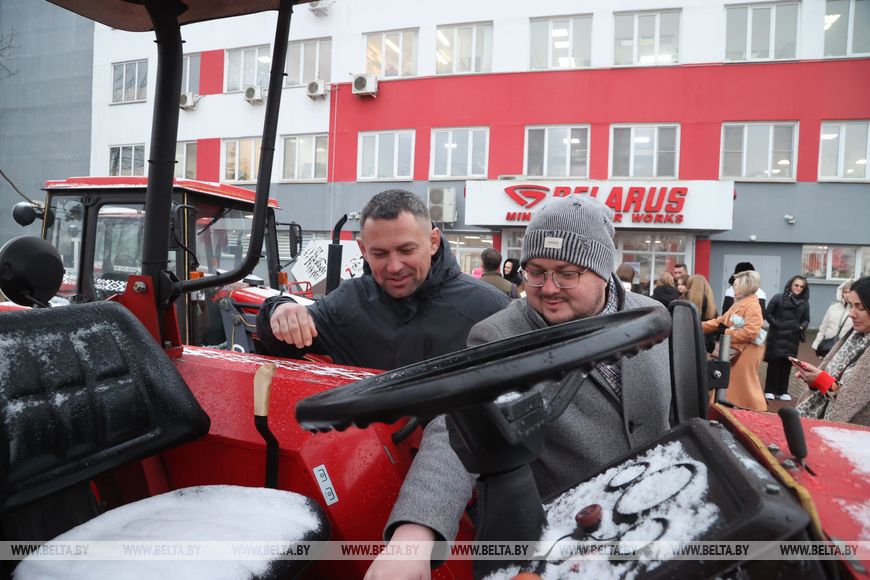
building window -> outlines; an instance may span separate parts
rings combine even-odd
[[[631,264],[637,273],[633,284],[632,291],[648,295],[652,292],[655,280],[665,271],[672,271],[676,263],[687,263],[691,272],[691,262],[690,257],[694,254],[693,239],[690,235],[650,230],[645,232],[617,232],[614,240],[618,253],[621,257],[617,261]]]
[[[431,178],[485,178],[487,174],[488,140],[488,128],[462,128],[460,129],[432,129],[432,147],[430,172]]]
[[[868,136],[870,132],[870,122],[865,121],[860,122],[822,123],[821,136],[819,170],[819,179],[844,180],[868,180],[867,162],[870,157],[870,140]]]
[[[526,154],[525,175],[532,177],[588,177],[589,147],[588,139],[589,131],[588,126],[551,126],[547,127],[526,127]]]
[[[332,44],[331,39],[325,38],[291,42],[288,47],[285,86],[301,86],[315,80],[322,80],[328,83],[331,79],[331,64]]]
[[[271,58],[268,45],[261,46],[226,50],[226,92],[242,91],[248,86],[256,86],[267,87],[268,83]]]
[[[813,245],[804,245],[802,253],[802,273],[807,279],[833,280],[854,279],[870,275],[870,247]]]
[[[532,20],[530,24],[530,67],[533,70],[589,67],[591,63],[591,37],[592,19],[590,15],[561,18]]]
[[[412,175],[414,148],[414,131],[410,130],[373,133],[360,133],[358,157],[358,178],[363,179],[375,180],[380,179],[410,179]]]
[[[796,57],[798,3],[784,3],[782,4],[767,4],[748,6],[731,6],[727,7],[726,30],[726,61],[736,61],[783,59],[792,59]]]
[[[182,81],[182,85],[181,92],[184,93],[188,92],[196,94],[200,93],[200,54],[189,54],[183,56]]]
[[[137,145],[130,145],[114,146],[110,147],[110,160],[109,175],[114,176],[145,176],[144,148],[144,144]]]
[[[749,124],[723,124],[722,133],[721,178],[726,179],[792,180],[794,176],[797,124],[793,123],[774,124],[753,123]]]
[[[492,23],[486,23],[443,26],[436,27],[436,74],[480,73],[491,71],[492,51]]]
[[[318,135],[297,135],[284,138],[284,154],[283,179],[293,181],[316,180],[325,180],[327,176],[327,166],[328,138],[326,134]]]
[[[148,71],[147,60],[139,60],[130,62],[118,63],[113,64],[113,84],[112,103],[140,102],[146,100],[147,96],[147,83]]]
[[[366,34],[366,73],[386,77],[412,76],[416,75],[416,62],[417,30],[404,30],[370,34]]]
[[[614,65],[650,65],[673,64],[679,62],[679,39],[680,11],[664,11],[662,12],[625,13],[614,14]]]
[[[197,143],[195,142],[178,142],[176,148],[176,153],[175,178],[196,179],[197,149]]]
[[[677,157],[679,134],[677,125],[639,125],[635,126],[612,126],[611,177],[677,177]]]
[[[870,54],[870,2],[863,0],[827,0],[824,23],[825,37],[825,55],[830,57],[862,55]]]
[[[224,140],[225,172],[225,181],[256,181],[260,156],[261,138],[246,138],[248,139]]]
[[[491,232],[453,233],[445,233],[443,234],[448,242],[452,253],[459,265],[462,272],[471,275],[475,273],[475,270],[482,272],[480,261],[480,256],[484,249],[493,247],[493,238]]]

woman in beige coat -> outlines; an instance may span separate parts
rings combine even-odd
[[[738,406],[761,411],[766,411],[767,407],[759,377],[758,370],[763,357],[766,332],[762,330],[764,319],[759,300],[755,294],[760,285],[760,275],[754,271],[746,271],[735,274],[733,287],[735,295],[735,303],[722,315],[702,323],[702,328],[705,334],[716,332],[721,324],[728,327],[724,334],[731,336],[731,347],[741,352],[736,362],[732,364],[726,397],[728,401]]]

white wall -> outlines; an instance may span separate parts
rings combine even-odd
[[[435,26],[443,24],[486,21],[494,22],[493,72],[526,71],[529,64],[529,17],[593,14],[592,67],[612,66],[614,12],[681,8],[680,64],[721,62],[724,58],[726,5],[747,3],[734,1],[674,0],[595,0],[579,3],[574,0],[548,0],[542,3],[517,0],[335,0],[329,7],[327,16],[317,16],[306,6],[297,7],[292,20],[290,39],[329,37],[333,39],[332,82],[349,82],[353,74],[363,72],[365,63],[364,33],[409,28],[418,28],[418,75],[426,76],[435,74]],[[93,119],[90,173],[97,175],[108,173],[109,145],[148,143],[156,72],[156,51],[151,33],[128,33],[97,25],[94,36]],[[194,111],[181,111],[178,139],[249,137],[262,134],[264,107],[248,105],[240,94],[205,95]],[[276,12],[190,25],[182,29],[185,53],[273,43]],[[327,131],[329,126],[329,101],[308,99],[302,87],[284,88],[278,135]],[[112,63],[148,57],[149,65],[148,99],[146,103],[111,105]],[[805,0],[799,4],[798,56],[802,59],[822,58],[824,36],[822,25],[825,6],[824,0]],[[282,149],[279,139],[273,181],[280,181]]]

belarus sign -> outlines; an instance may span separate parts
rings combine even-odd
[[[558,181],[496,180],[492,181],[468,181],[466,190],[465,221],[469,225],[492,226],[524,226],[537,211],[557,199],[571,195],[589,195],[597,198],[613,209],[616,227],[637,228],[714,230],[728,230],[732,228],[734,186],[732,181]]]

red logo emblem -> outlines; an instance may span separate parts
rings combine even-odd
[[[509,197],[519,205],[527,209],[530,209],[545,199],[550,190],[550,187],[534,185],[525,184],[506,187],[505,190]]]

